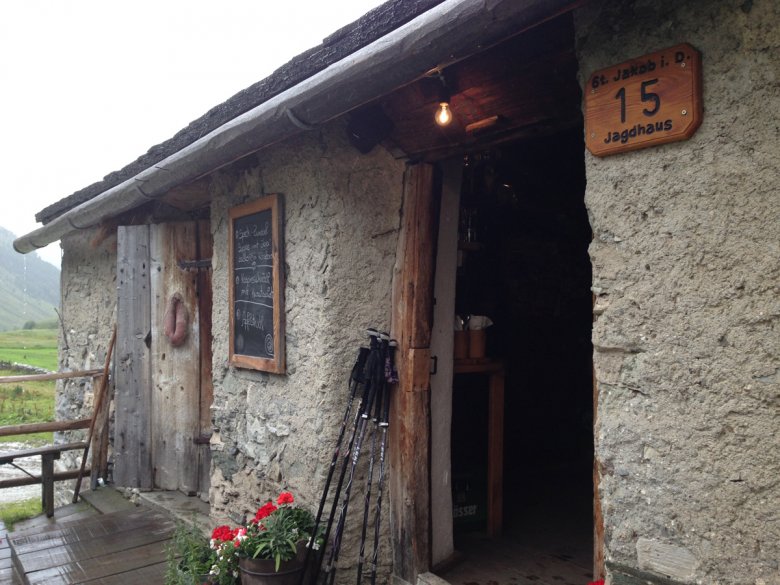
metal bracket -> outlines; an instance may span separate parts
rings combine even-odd
[[[211,259],[206,259],[204,260],[195,260],[189,261],[179,260],[177,264],[179,268],[186,271],[191,270],[211,269],[212,266]]]

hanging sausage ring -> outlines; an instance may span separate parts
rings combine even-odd
[[[164,334],[173,347],[177,347],[183,344],[188,334],[189,314],[186,306],[180,293],[177,292],[170,297],[164,317]]]

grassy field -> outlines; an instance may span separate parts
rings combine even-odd
[[[55,382],[32,382],[0,384],[0,426],[54,420],[54,406]],[[57,329],[33,329],[7,332],[0,332],[0,361],[24,363],[54,371],[57,370]],[[0,442],[24,440],[48,442],[52,441],[52,433],[38,433],[40,434],[0,438]],[[0,375],[18,375],[20,372],[0,371]]]
[[[6,332],[0,332],[0,361],[23,363],[53,371],[57,371],[57,329],[32,329]]]
[[[27,519],[42,513],[41,498],[33,498],[35,499],[24,500],[0,505],[0,520],[5,524],[6,528],[9,532],[13,530],[13,525],[18,521]]]
[[[0,384],[0,426],[37,422],[50,421],[54,420],[54,408],[55,382],[50,381],[32,382]],[[52,432],[20,436],[0,437],[0,442],[17,441],[21,440],[50,442],[52,438]],[[18,372],[0,370],[0,376],[18,375]]]
[[[54,420],[55,381],[0,384],[0,426]],[[55,371],[57,370],[57,329],[33,329],[8,332],[0,332],[0,361],[22,363]],[[0,505],[0,518],[10,531],[15,522],[41,513],[41,502],[39,497],[34,499]],[[0,443],[22,440],[32,444],[45,444],[53,442],[53,432],[17,436],[0,437]],[[19,372],[0,370],[0,375],[18,375]]]

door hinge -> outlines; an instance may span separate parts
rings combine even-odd
[[[201,434],[200,436],[196,437],[193,438],[193,442],[198,445],[209,445],[212,434],[213,433],[210,433],[206,434]]]

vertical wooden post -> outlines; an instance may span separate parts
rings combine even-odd
[[[114,481],[118,486],[152,488],[151,426],[151,361],[149,347],[151,340],[151,303],[149,226],[119,226],[118,231],[118,251],[117,266],[118,304],[117,311],[118,330],[116,364],[116,395],[115,399],[116,417],[114,445],[115,451]]]
[[[430,495],[429,491],[430,389],[430,343],[433,315],[433,285],[436,231],[433,185],[434,170],[431,165],[419,164],[408,168],[405,177],[401,225],[393,277],[393,300],[392,333],[399,343],[398,362],[400,382],[393,397],[390,431],[390,464],[391,522],[395,576],[414,584],[419,573],[428,571],[430,563]]]
[[[54,460],[59,458],[60,452],[42,453],[42,473],[41,477],[42,487],[42,505],[47,517],[51,518],[54,514]]]
[[[200,427],[199,431],[201,437],[210,436],[212,431],[211,414],[211,408],[213,401],[212,354],[212,275],[211,269],[200,269],[198,273],[197,293],[198,295],[200,366],[199,381],[200,385],[199,402]],[[199,444],[198,450],[199,480],[198,488],[201,494],[201,498],[208,501],[210,478],[211,453],[209,444]],[[213,255],[213,244],[209,220],[202,220],[197,223],[198,234],[197,243],[197,260],[211,259]]]

